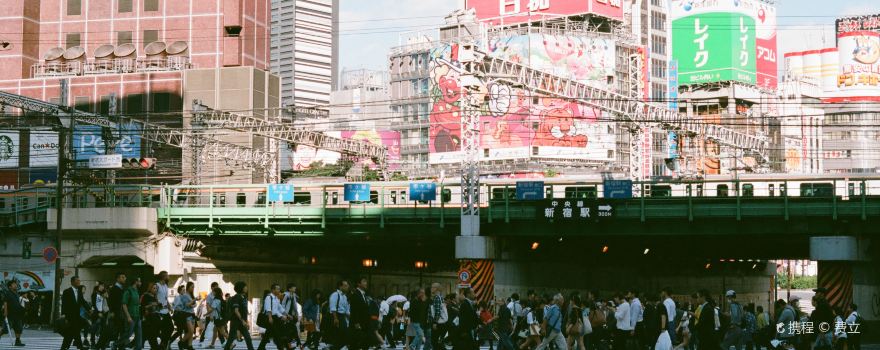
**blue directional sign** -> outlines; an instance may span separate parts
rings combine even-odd
[[[537,200],[544,199],[544,181],[517,181],[516,184],[516,196],[517,200]]]
[[[268,201],[273,202],[294,202],[294,186],[290,184],[270,184],[267,188],[267,195]]]
[[[633,184],[632,180],[605,180],[603,183],[604,193],[604,198],[632,198],[632,188]]]
[[[344,185],[344,201],[355,202],[370,201],[370,184],[362,183],[348,183]]]
[[[436,191],[437,187],[436,183],[422,182],[417,183],[409,183],[409,199],[417,201],[431,201],[436,200]]]

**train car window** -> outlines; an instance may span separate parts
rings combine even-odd
[[[703,195],[703,186],[702,184],[698,184],[697,187],[697,195],[698,197],[702,197]]]
[[[833,184],[829,183],[802,183],[800,186],[800,197],[831,197],[834,195],[834,191]]]
[[[515,189],[509,188],[493,188],[491,196],[492,200],[504,200],[506,195],[510,200],[515,200]]]
[[[754,188],[753,184],[746,183],[748,184],[742,184],[742,196],[745,197],[753,197],[754,195]]]
[[[787,184],[781,184],[779,188],[780,188],[780,196],[784,196],[783,197],[787,196]]]
[[[686,191],[686,196],[690,197],[691,195],[692,197],[692,187],[691,185],[687,185],[685,189]]]
[[[294,192],[294,199],[293,203],[296,204],[301,204],[306,205],[311,204],[311,193],[309,192]]]
[[[339,201],[339,196],[338,192],[335,191],[331,193],[331,204],[333,205],[337,205]]]
[[[570,186],[565,188],[565,198],[589,199],[593,199],[597,198],[597,186]]]
[[[650,197],[654,198],[658,198],[671,197],[672,189],[671,191],[671,186],[667,185],[652,185],[651,188]]]
[[[769,184],[768,187],[768,194],[770,197],[774,197],[775,195],[775,191],[774,184]]]
[[[402,204],[405,204],[408,198],[407,199],[406,191],[400,191],[400,200]]]
[[[378,204],[378,200],[379,196],[378,191],[370,191],[370,203],[377,204]]]
[[[397,191],[390,191],[390,194],[391,204],[397,204]]]
[[[545,189],[545,193],[544,198],[553,198],[553,189],[552,184],[551,186],[547,186]]]
[[[728,185],[724,184],[721,184],[717,186],[716,193],[717,197],[728,197],[728,189],[729,189]]]
[[[451,200],[452,194],[451,189],[444,188],[441,192],[441,199],[442,203],[449,203]]]
[[[246,206],[247,199],[245,193],[238,193],[236,196],[236,202],[237,206],[242,207]]]
[[[266,203],[266,194],[265,192],[261,192],[257,194],[256,206],[257,205],[265,205]]]
[[[848,183],[848,195],[851,196],[855,196],[855,188],[854,183]]]

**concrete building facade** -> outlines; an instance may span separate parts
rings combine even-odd
[[[337,64],[339,52],[338,30],[339,0],[272,0],[271,39],[271,71],[282,78],[282,104],[290,106],[323,106],[330,104],[330,93],[335,90],[338,76]]]

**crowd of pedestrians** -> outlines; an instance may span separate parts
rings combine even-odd
[[[370,294],[368,279],[341,280],[326,299],[321,291],[313,290],[303,302],[294,284],[273,284],[261,295],[259,308],[249,312],[250,298],[248,285],[241,281],[234,284],[234,295],[225,294],[216,282],[203,297],[195,294],[193,282],[178,285],[176,293],[169,291],[169,275],[163,271],[153,281],[144,281],[118,273],[113,284],[97,284],[89,297],[77,276],[70,277],[70,287],[62,292],[61,320],[55,326],[63,338],[61,349],[143,349],[145,344],[154,349],[191,349],[195,340],[211,349],[218,343],[227,350],[241,343],[249,350],[255,349],[251,334],[253,322],[262,333],[257,349],[262,350],[271,342],[279,349],[338,349],[359,350],[398,348],[410,350],[478,350],[480,346],[501,350],[731,350],[791,349],[796,350],[860,350],[860,317],[855,304],[844,310],[831,308],[821,287],[817,290],[812,304],[817,308],[809,316],[801,312],[798,297],[776,301],[771,311],[750,303],[744,305],[739,302],[735,290],[726,291],[723,301],[716,301],[706,289],[677,300],[670,289],[644,294],[634,290],[603,296],[596,292],[542,295],[530,290],[522,300],[518,294],[489,302],[476,300],[473,290],[463,289],[445,295],[440,284],[387,298]],[[13,279],[0,294],[4,319],[3,332],[13,333],[16,346],[23,346],[21,335],[26,312],[17,292],[20,286]]]

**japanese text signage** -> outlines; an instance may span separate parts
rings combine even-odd
[[[431,201],[436,200],[436,191],[437,187],[436,183],[424,182],[418,183],[409,183],[409,192],[410,190],[409,198],[410,200],[423,201]]]
[[[539,200],[544,198],[544,181],[517,181],[516,184],[516,196],[517,200]]]
[[[81,161],[87,160],[92,156],[105,154],[106,148],[102,135],[101,127],[90,125],[77,125],[74,130],[73,137],[73,150],[76,160]],[[141,155],[141,140],[140,135],[141,133],[139,124],[132,123],[119,126],[123,129],[119,132],[120,138],[116,146],[115,153],[120,154],[126,158],[139,158]]]
[[[679,84],[678,77],[678,61],[674,60],[670,60],[668,67],[668,94],[669,100],[668,105],[670,110],[677,111],[679,110],[678,103],[679,94],[678,93]]]
[[[838,36],[842,33],[846,33],[860,31],[880,31],[880,14],[873,14],[864,16],[841,18],[836,20],[836,33]]]
[[[613,217],[614,209],[611,204],[598,203],[595,201],[589,201],[581,199],[551,199],[553,200],[541,201],[542,205],[537,212],[544,219],[556,222],[577,221],[591,221]]]
[[[466,0],[465,8],[475,10],[478,20],[487,22],[494,25],[512,25],[561,17],[588,14],[594,14],[614,19],[623,19],[623,0]]]
[[[632,180],[605,180],[603,183],[603,198],[632,198],[632,192],[633,184]]]
[[[349,183],[344,185],[344,200],[351,202],[361,202],[370,201],[370,184],[364,183]]]
[[[267,195],[268,201],[283,202],[294,202],[294,186],[290,184],[270,184],[267,188]]]
[[[719,1],[699,0],[693,1],[675,0],[671,11],[673,31],[672,41],[673,59],[678,61],[678,70],[679,84],[688,85],[722,81],[737,81],[749,84],[758,84],[757,74],[758,70],[757,20],[767,22],[770,6],[760,5],[757,1],[739,0],[725,0]],[[772,76],[761,81],[762,85],[775,85],[775,30],[765,30],[776,25],[762,24],[761,34],[767,39],[761,54],[763,72]]]
[[[872,31],[858,31],[854,32],[842,33],[838,35],[839,72],[837,84],[841,90],[863,90],[866,94],[875,95],[880,91],[880,33]]]

